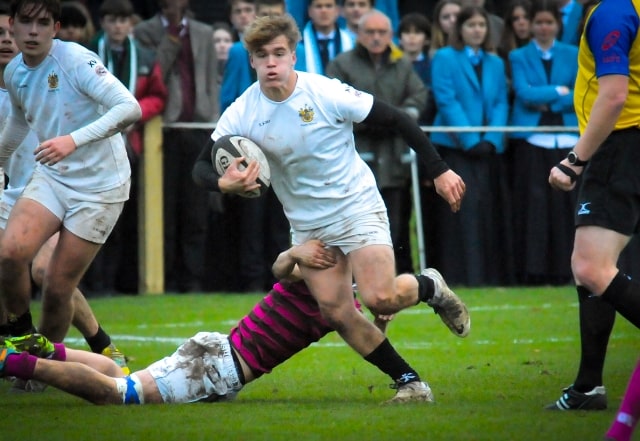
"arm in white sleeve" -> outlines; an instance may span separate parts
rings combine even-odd
[[[77,146],[81,146],[90,142],[106,138],[114,134],[122,131],[135,122],[141,117],[141,110],[139,105],[135,99],[132,101],[124,101],[110,108],[107,112],[94,122],[75,131],[70,134]]]
[[[70,134],[78,147],[91,142],[106,138],[122,131],[141,117],[142,113],[137,100],[119,80],[110,73],[106,72],[103,76],[94,75],[84,76],[85,81],[82,83],[83,91],[103,107],[107,111],[95,121],[75,131]]]

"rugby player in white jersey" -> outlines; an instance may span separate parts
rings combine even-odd
[[[4,232],[8,218],[12,208],[31,176],[36,163],[33,154],[33,146],[38,144],[37,138],[31,130],[25,139],[13,154],[4,171],[8,178],[0,203],[0,241]],[[121,368],[125,374],[130,373],[124,356],[113,344],[110,337],[100,326],[87,301],[79,290],[75,289],[73,295],[73,324],[82,333],[93,352],[102,353],[113,359]],[[10,9],[10,1],[0,1],[0,131],[4,125],[10,112],[10,99],[4,83],[3,75],[6,65],[19,53],[9,25]],[[37,286],[41,287],[45,269],[57,242],[58,234],[56,233],[43,246],[34,260],[31,271],[33,279]],[[21,335],[33,331],[32,326],[25,329],[15,329],[11,323],[7,323],[7,317],[0,301],[0,335]]]
[[[31,320],[29,309],[31,294],[29,266],[40,249],[50,237],[59,231],[59,238],[45,272],[43,283],[43,309],[39,331],[54,341],[62,341],[72,320],[72,294],[86,269],[111,231],[128,197],[130,178],[130,170],[123,139],[119,132],[137,120],[141,113],[137,100],[102,64],[95,54],[77,44],[53,39],[59,28],[60,2],[56,0],[18,0],[12,3],[10,21],[20,53],[6,67],[4,76],[11,103],[11,111],[4,129],[0,135],[0,167],[4,167],[12,153],[32,130],[40,142],[32,147],[32,155],[37,163],[30,180],[11,212],[0,246],[0,287],[8,313],[15,317],[14,323],[22,327]]]
[[[319,305],[324,318],[355,351],[392,378],[398,389],[392,401],[431,401],[431,392],[415,370],[398,354],[384,334],[353,307],[351,283],[355,279],[364,304],[376,315],[392,314],[423,301],[431,305],[456,335],[466,336],[469,331],[470,319],[465,305],[447,286],[441,275],[431,267],[416,277],[420,285],[419,295],[405,296],[394,286],[395,267],[386,209],[371,171],[357,154],[352,131],[354,122],[363,122],[398,131],[420,156],[439,194],[457,211],[464,195],[465,183],[442,160],[418,125],[407,115],[347,85],[320,75],[295,71],[295,48],[300,38],[299,30],[290,16],[257,18],[245,32],[244,41],[258,78],[222,115],[208,145],[204,148],[194,172],[196,182],[210,189],[230,193],[238,193],[256,188],[257,161],[242,171],[237,169],[238,159],[219,180],[211,165],[201,160],[209,155],[214,141],[225,135],[240,135],[251,139],[263,148],[271,167],[272,187],[281,202],[292,229],[294,245],[315,238],[336,249],[337,265],[323,269],[300,266],[304,279]]]

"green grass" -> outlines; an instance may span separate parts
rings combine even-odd
[[[245,388],[234,403],[146,406],[95,406],[51,388],[40,394],[9,394],[6,381],[0,387],[0,409],[5,420],[0,440],[177,440],[181,441],[210,440],[435,440],[599,440],[612,419],[640,350],[637,330],[619,318],[610,344],[605,376],[611,408],[603,412],[556,413],[542,410],[574,379],[579,355],[576,294],[572,287],[528,289],[459,289],[458,294],[466,300],[472,315],[472,332],[466,340],[454,337],[427,307],[415,307],[400,314],[388,329],[391,341],[432,387],[437,403],[381,407],[380,403],[394,394],[387,386],[390,380],[351,351],[333,334]],[[256,295],[184,295],[104,298],[90,301],[97,315],[120,348],[129,355],[132,369],[139,369],[173,351],[178,341],[200,330],[227,331],[260,297]],[[74,347],[85,347],[74,329],[66,342]]]

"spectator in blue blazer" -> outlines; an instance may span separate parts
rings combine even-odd
[[[467,183],[468,196],[459,213],[453,216],[446,213],[445,207],[438,203],[434,206],[437,232],[443,246],[436,246],[435,261],[428,263],[441,269],[451,283],[472,286],[503,283],[510,260],[508,233],[510,229],[506,206],[509,200],[501,155],[505,150],[504,134],[499,131],[478,131],[433,132],[431,136],[432,142],[438,146],[442,156]],[[437,108],[434,126],[451,126],[464,128],[476,126],[505,126],[508,118],[507,87],[504,61],[494,53],[490,38],[490,24],[487,12],[480,6],[466,6],[459,12],[451,37],[451,45],[438,50],[432,60],[432,86]]]
[[[516,256],[516,274],[519,283],[532,285],[541,284],[565,284],[571,282],[571,270],[570,266],[574,227],[573,214],[576,194],[571,192],[558,192],[549,186],[547,180],[548,170],[565,158],[578,139],[577,132],[520,132],[512,134],[513,208],[514,238],[519,250]],[[531,17],[532,41],[527,45],[510,53],[509,58],[513,75],[514,102],[510,121],[512,126],[578,126],[573,103],[574,84],[577,73],[577,46],[560,42],[556,38],[562,25],[560,13],[555,0],[536,0],[533,4]]]

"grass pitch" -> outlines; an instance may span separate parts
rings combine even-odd
[[[330,335],[245,388],[234,402],[206,404],[130,406],[95,406],[51,388],[40,394],[11,394],[7,382],[0,383],[0,408],[5,421],[0,440],[118,440],[194,441],[199,440],[369,440],[373,441],[424,440],[601,440],[616,411],[640,349],[639,332],[619,316],[610,343],[605,375],[610,410],[599,412],[548,412],[542,407],[558,398],[562,389],[573,381],[579,359],[577,300],[574,287],[556,288],[462,289],[456,290],[469,306],[472,318],[472,333],[465,339],[455,338],[428,307],[420,306],[401,312],[389,327],[388,335],[396,347],[430,385],[437,403],[383,406],[379,404],[393,395],[389,379],[343,344],[338,335]],[[227,332],[262,296],[227,294],[203,294],[104,298],[90,300],[95,312],[120,349],[130,357],[130,367],[135,371],[172,352],[181,341],[201,330]],[[74,329],[65,342],[73,347],[87,347]],[[38,312],[41,306],[36,302],[31,310]]]

